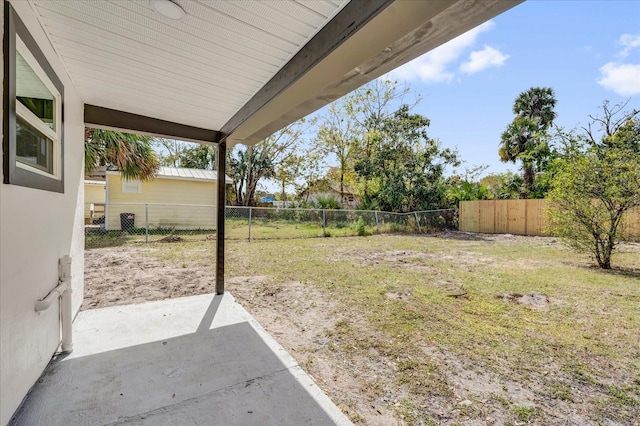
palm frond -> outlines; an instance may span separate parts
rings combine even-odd
[[[152,138],[148,136],[143,136],[103,129],[88,129],[85,133],[85,171],[90,171],[99,166],[113,166],[122,173],[124,179],[133,179],[148,180],[154,177],[161,164],[151,145]]]

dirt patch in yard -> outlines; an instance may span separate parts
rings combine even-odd
[[[149,255],[153,249],[126,247],[91,249],[85,251],[85,297],[81,309],[86,309],[128,304],[199,294],[215,292],[215,286],[211,273],[200,268],[195,268],[183,263],[179,264],[159,261]]]
[[[548,308],[549,304],[553,302],[547,295],[539,293],[520,294],[514,293],[509,293],[498,297],[507,302],[518,303],[533,309],[539,309],[543,310]]]
[[[357,252],[346,250],[335,250],[328,259],[331,261],[349,261],[355,266],[364,267],[377,265],[398,268],[408,269],[418,271],[429,271],[437,273],[438,269],[447,264],[452,263],[469,268],[485,263],[494,261],[494,259],[488,256],[481,256],[476,253],[468,251],[460,250],[445,254],[438,252],[428,252],[412,250],[390,250],[371,252]]]

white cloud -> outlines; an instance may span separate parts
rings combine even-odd
[[[418,80],[426,82],[451,82],[456,74],[446,68],[447,66],[459,58],[465,50],[474,44],[477,38],[481,33],[489,30],[495,26],[494,21],[489,21],[461,35],[439,47],[388,73],[384,78],[413,81]]]
[[[485,46],[482,50],[471,52],[469,56],[469,60],[461,64],[460,69],[463,73],[471,74],[479,72],[491,67],[498,67],[502,66],[509,56],[490,46]]]
[[[598,83],[608,89],[613,91],[618,94],[624,96],[631,96],[640,94],[640,64],[622,64],[611,62],[601,67],[600,70],[602,76],[598,81]]]
[[[636,35],[626,33],[622,35],[619,40],[619,44],[623,46],[623,49],[619,52],[619,56],[623,58],[628,56],[631,50],[635,48],[640,47],[640,34]]]

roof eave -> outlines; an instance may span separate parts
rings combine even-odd
[[[396,0],[387,4],[356,31],[352,33],[314,64],[275,93],[273,85],[283,86],[276,76],[255,95],[222,129],[222,139],[231,144],[239,143],[253,145],[294,121],[318,109],[364,84],[433,49],[522,2],[524,0],[443,0],[427,2],[417,2]],[[299,55],[314,55],[305,47],[284,67],[295,66]],[[322,30],[316,37],[323,37]],[[349,12],[346,6],[342,13]]]

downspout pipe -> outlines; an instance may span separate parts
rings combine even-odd
[[[72,330],[72,323],[73,319],[72,308],[72,287],[71,289],[70,278],[67,282],[67,289],[62,293],[61,300],[61,352],[66,353],[70,353],[73,351]]]
[[[71,256],[63,256],[59,262],[59,278],[58,285],[43,299],[36,301],[35,308],[35,312],[40,312],[49,308],[55,300],[60,300],[61,324],[61,351],[64,353],[69,353],[73,351],[72,334],[72,299],[71,276]]]

